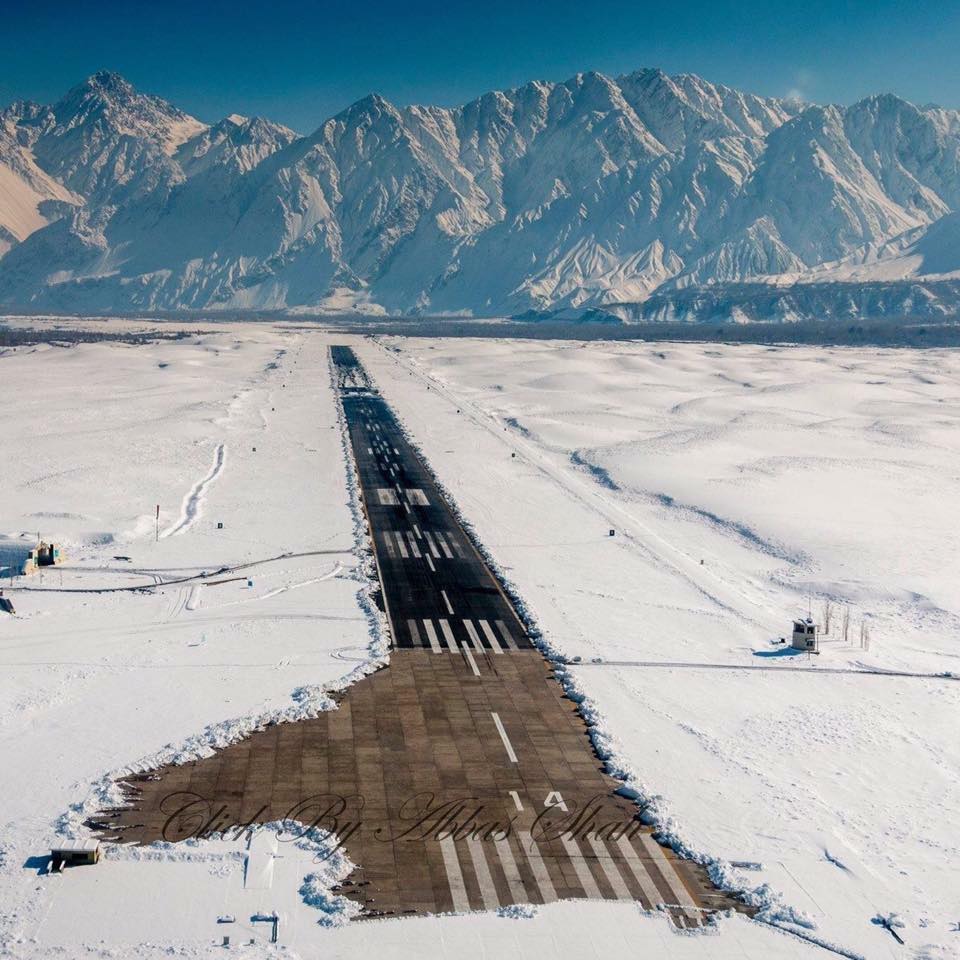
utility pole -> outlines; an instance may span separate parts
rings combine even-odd
[[[160,507],[158,503],[156,506],[156,519],[155,523],[156,529],[156,542],[160,541],[159,540],[159,511]]]

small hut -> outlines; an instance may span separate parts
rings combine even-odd
[[[92,839],[74,842],[51,849],[51,872],[62,872],[66,866],[85,865],[91,865],[99,862],[101,854],[99,841]]]
[[[813,653],[819,653],[819,628],[809,617],[805,619],[797,619],[793,621],[792,644],[793,649],[807,651]]]
[[[63,558],[59,545],[42,541],[35,544],[29,541],[2,539],[0,543],[0,577],[26,576],[34,573],[42,567],[59,564]]]

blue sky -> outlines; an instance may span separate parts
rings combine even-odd
[[[366,2],[313,3],[174,0],[156,4],[3,0],[4,37],[0,49],[0,106],[20,97],[51,103],[87,75],[101,69],[116,70],[142,90],[161,95],[206,121],[234,112],[265,115],[304,132],[372,90],[398,103],[458,104],[490,89],[510,87],[534,78],[560,80],[590,68],[614,75],[644,66],[660,66],[668,72],[695,72],[711,80],[768,95],[798,95],[815,101],[848,103],[873,92],[893,92],[916,102],[960,106],[960,3],[810,2],[802,5],[753,2],[624,2],[555,0],[545,3],[494,0],[472,4],[370,0]]]

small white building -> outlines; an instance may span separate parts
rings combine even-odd
[[[50,868],[52,872],[62,872],[64,867],[85,864],[96,864],[100,859],[101,853],[99,840],[89,839],[74,842],[53,848],[51,852],[51,864]]]
[[[805,619],[797,619],[793,621],[792,645],[794,649],[807,651],[813,653],[819,653],[819,628],[809,617]]]
[[[28,576],[43,567],[59,564],[63,558],[58,544],[41,541],[37,543],[24,539],[18,540],[3,538],[0,541],[0,577]]]

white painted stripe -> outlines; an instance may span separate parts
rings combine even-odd
[[[407,514],[410,515],[411,511],[410,507],[408,503],[404,502],[403,505]]]
[[[470,905],[455,845],[451,837],[446,837],[439,841],[444,862],[446,875],[452,898],[454,910],[459,913],[470,912]]]
[[[411,637],[415,645],[422,646],[426,646],[426,645],[421,636],[415,620],[409,619],[407,622]]]
[[[516,903],[528,903],[530,899],[527,893],[508,839],[495,839],[494,843],[512,899]]]
[[[508,791],[513,799],[517,809],[521,813],[524,809],[519,796],[518,792],[515,790],[510,790]]]
[[[496,910],[500,905],[491,874],[484,855],[484,843],[474,838],[467,838],[467,844],[473,863],[476,876],[485,908],[489,910]]]
[[[589,899],[602,899],[602,894],[594,879],[589,867],[575,842],[567,836],[561,836],[561,841],[568,854],[582,888]]]
[[[599,864],[612,888],[617,899],[624,900],[633,900],[630,892],[609,852],[602,842],[595,835],[589,834],[588,840],[596,855]]]
[[[421,554],[415,538],[411,531],[407,531],[406,536],[411,550],[415,558],[421,558]]]
[[[498,654],[503,654],[503,650],[492,629],[486,620],[480,620],[479,623],[493,651]]]
[[[445,590],[441,590],[441,594],[449,614],[453,616],[454,612]]]
[[[434,653],[441,653],[442,649],[438,641],[437,633],[431,620],[425,619],[423,622],[431,647]]]
[[[519,836],[523,850],[540,891],[542,902],[547,903],[557,901],[558,897],[548,871],[540,853],[538,845],[534,842],[528,831],[520,831]]]
[[[648,902],[648,906],[652,908],[663,902],[663,896],[656,887],[652,877],[648,872],[644,862],[626,836],[621,835],[616,841],[618,846],[625,856],[627,864],[641,889],[643,895]]]
[[[397,554],[390,533],[382,533],[381,537],[387,551],[389,557],[395,559]]]
[[[459,538],[452,533],[447,533],[447,538],[453,550],[460,558],[464,558],[465,555],[459,543]]]
[[[435,557],[439,559],[440,555],[433,537],[429,531],[425,531],[425,535],[426,539],[431,551]]]
[[[483,653],[483,646],[481,641],[472,622],[465,618],[462,622],[475,649],[479,652]]]
[[[436,569],[429,554],[426,554],[426,560],[429,567],[434,573]]]
[[[367,450],[369,455],[373,455],[373,449],[370,447],[368,447]]]
[[[435,535],[445,555],[449,559],[453,559],[453,555],[450,550],[446,542],[445,535],[441,532],[437,531]]]
[[[507,646],[514,650],[519,649],[513,637],[502,620],[497,620],[496,625]]]
[[[413,523],[413,529],[418,539],[422,539],[422,534],[418,525]]]
[[[481,675],[476,662],[468,645],[464,643],[463,652],[475,676],[479,677]]]
[[[496,712],[492,712],[491,715],[506,750],[509,760],[513,763],[518,763],[518,759],[510,742],[503,724],[499,716]]]
[[[672,864],[668,859],[662,847],[647,833],[642,833],[638,836],[644,848],[657,864],[675,898],[675,903],[683,907],[692,908],[696,911],[697,907],[695,902],[677,874]]]
[[[444,619],[440,619],[439,622],[441,630],[451,652],[459,652],[459,646],[453,634],[448,621]]]
[[[400,452],[395,446],[393,449],[394,454],[399,457],[400,456]]]
[[[406,548],[402,534],[398,531],[394,531],[393,535],[399,547],[400,553],[402,558],[408,558],[409,554]]]

